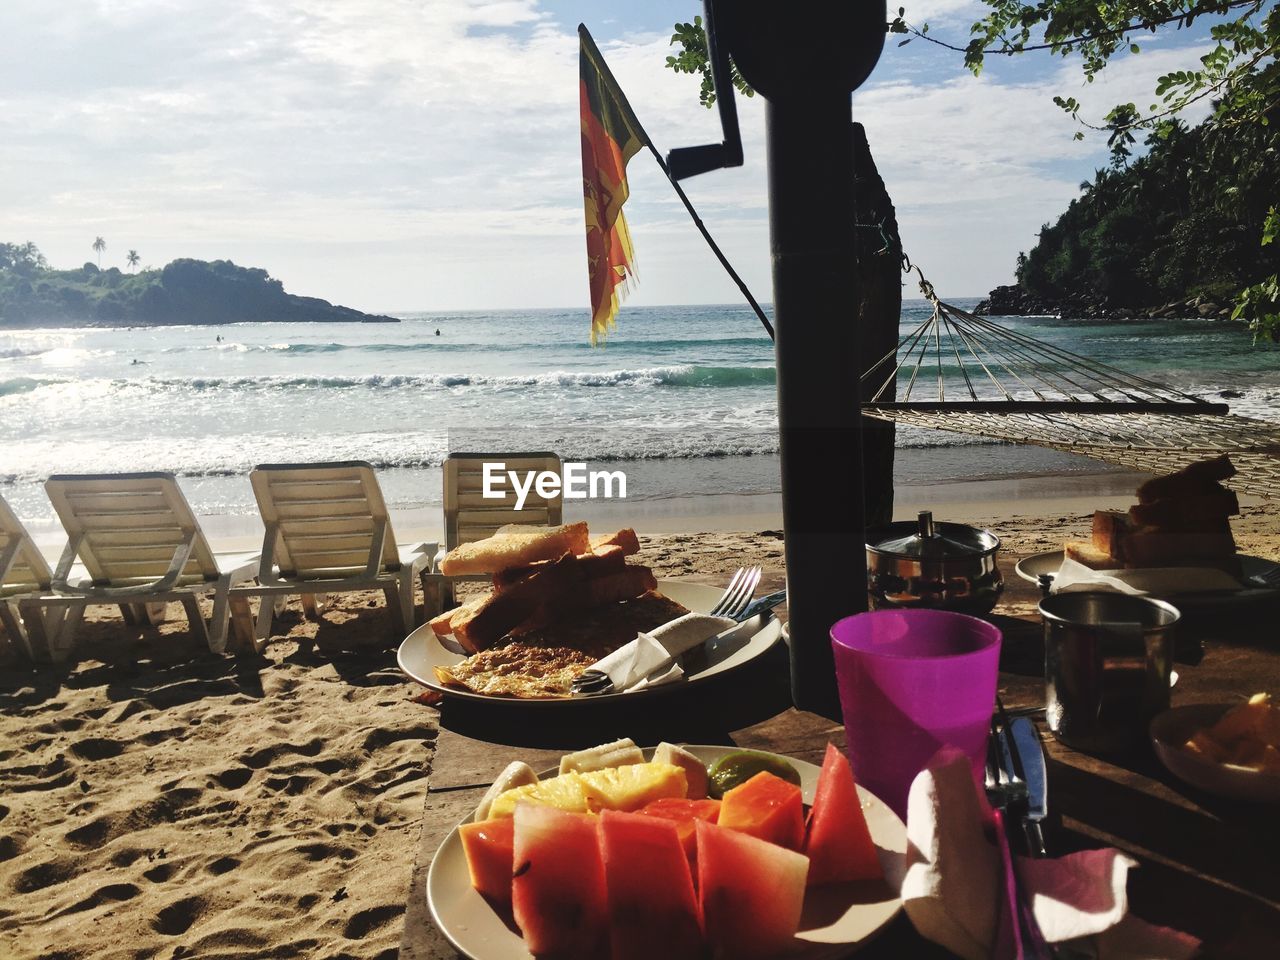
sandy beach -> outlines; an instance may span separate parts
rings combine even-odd
[[[30,669],[5,650],[0,682],[0,953],[11,958],[304,957],[395,958],[438,728],[436,710],[414,700],[420,689],[399,675],[381,597],[352,595],[339,601],[319,623],[306,620],[294,601],[277,624],[276,635],[261,658],[219,658],[193,646],[180,619],[148,630],[126,627],[112,609],[100,608],[82,630],[75,660],[66,670]],[[643,560],[661,576],[719,581],[746,557],[767,564],[769,584],[783,578],[781,524],[774,512],[752,510],[645,518]],[[1131,501],[1131,485],[1105,495],[1043,480],[1024,480],[1021,495],[1002,487],[1000,501],[955,488],[951,499],[925,501],[902,490],[900,513],[927,501],[938,514],[988,525],[1003,538],[1006,577],[1016,557],[1057,547],[1065,538],[1084,534],[1093,508]],[[1280,560],[1280,505],[1248,503],[1233,525],[1242,551]]]

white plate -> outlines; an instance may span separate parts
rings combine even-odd
[[[1222,796],[1259,802],[1280,802],[1280,773],[1257,771],[1233,765],[1218,763],[1181,749],[1195,731],[1212,726],[1233,704],[1195,704],[1174,708],[1157,715],[1150,724],[1151,739],[1156,755],[1168,770],[1180,779],[1209,793]]]
[[[806,892],[805,908],[795,949],[786,953],[787,960],[823,960],[846,956],[863,945],[895,917],[902,907],[898,893],[905,870],[906,834],[904,823],[883,801],[859,786],[859,792],[871,836],[878,849],[885,880],[812,888]],[[532,960],[510,918],[497,912],[472,886],[457,828],[453,829],[438,849],[430,867],[427,883],[428,903],[435,923],[454,947],[473,960]],[[821,768],[806,762],[784,757],[800,773],[805,803],[811,803]],[[707,764],[738,748],[721,746],[690,746],[686,747]],[[539,776],[553,775],[556,771],[546,771]]]
[[[1062,550],[1051,550],[1047,553],[1038,553],[1031,557],[1024,557],[1017,562],[1014,571],[1023,579],[1037,584],[1043,575],[1056,576],[1062,564]],[[1280,564],[1258,557],[1248,557],[1243,554],[1238,554],[1245,580],[1275,570]],[[1213,594],[1190,594],[1198,599],[1223,598],[1245,594],[1257,594],[1276,593],[1276,589],[1246,582],[1239,590]]]
[[[418,682],[445,695],[489,703],[541,706],[581,705],[627,697],[655,696],[684,689],[685,684],[679,682],[666,684],[633,693],[617,693],[585,698],[527,699],[496,697],[442,685],[436,678],[432,668],[436,666],[452,666],[466,658],[442,646],[430,625],[422,625],[405,638],[398,651],[398,663],[403,672]],[[705,646],[705,666],[686,675],[688,682],[696,682],[741,666],[768,651],[781,638],[780,622],[771,617],[761,626],[758,618],[743,625],[730,636],[710,641]],[[707,612],[718,602],[723,593],[721,588],[674,580],[663,580],[658,583],[660,593],[695,612]],[[758,629],[750,629],[754,621]]]

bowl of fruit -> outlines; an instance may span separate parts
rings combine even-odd
[[[538,773],[519,761],[509,766],[487,791],[474,812],[445,838],[433,860],[427,882],[429,906],[438,928],[463,955],[488,960],[517,960],[546,955],[616,958],[733,956],[745,959],[843,957],[880,931],[902,909],[898,892],[905,867],[906,835],[902,821],[879,799],[856,785],[844,754],[830,745],[822,767],[773,754],[725,747],[664,744],[643,751],[627,740],[564,756],[558,769]]]
[[[1170,772],[1187,783],[1217,795],[1259,802],[1280,802],[1280,712],[1266,693],[1258,693],[1244,702],[1186,705],[1166,711],[1153,719],[1150,729],[1152,743],[1157,756]]]

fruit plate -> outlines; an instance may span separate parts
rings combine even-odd
[[[523,699],[491,696],[440,684],[432,669],[437,666],[452,666],[466,658],[442,646],[430,625],[423,625],[412,632],[402,643],[398,652],[398,662],[402,671],[416,681],[443,695],[494,705],[552,708],[572,707],[626,698],[659,696],[686,689],[687,683],[673,682],[632,693],[617,693],[598,696],[545,699]],[[754,618],[742,624],[727,635],[710,640],[704,645],[699,667],[686,674],[687,682],[695,683],[740,667],[765,653],[777,643],[781,636],[781,624],[771,616]],[[709,612],[721,598],[724,590],[712,586],[675,580],[660,580],[657,588],[662,594],[695,612]]]
[[[1235,765],[1219,763],[1181,748],[1195,731],[1212,726],[1233,704],[1195,704],[1173,708],[1158,715],[1151,721],[1150,734],[1154,750],[1161,763],[1179,779],[1208,793],[1231,798],[1270,803],[1280,803],[1280,773],[1259,771]]]
[[[847,956],[865,944],[903,909],[898,893],[905,870],[906,830],[902,820],[879,798],[858,786],[864,813],[884,871],[884,880],[808,889],[799,932],[793,949],[786,952],[786,960],[827,960]],[[452,945],[471,960],[532,960],[508,912],[500,912],[472,888],[458,828],[451,831],[436,852],[427,879],[428,904],[435,923]],[[821,768],[800,760],[782,757],[799,771],[805,804],[811,803]],[[708,765],[738,748],[721,746],[689,746],[685,747]],[[553,776],[558,770],[540,772],[540,777]],[[653,749],[646,749],[646,758],[652,758]]]

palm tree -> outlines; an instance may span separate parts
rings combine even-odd
[[[140,257],[136,250],[130,249],[128,252],[126,259],[128,266],[135,271],[140,263]]]
[[[100,267],[101,252],[106,249],[106,242],[101,236],[97,236],[92,244],[92,248],[97,255],[98,266]]]

